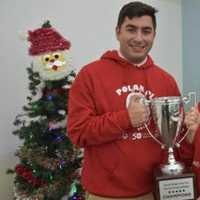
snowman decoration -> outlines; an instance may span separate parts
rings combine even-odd
[[[72,68],[71,64],[72,58],[71,60],[70,49],[71,43],[63,37],[53,28],[51,26],[49,21],[46,21],[42,26],[42,27],[32,31],[28,31],[26,38],[30,43],[29,50],[29,54],[33,60],[33,71],[38,73],[40,78],[40,83],[37,87],[37,94],[34,96],[32,96],[32,100],[35,101],[39,99],[43,96],[46,89],[46,83],[49,82],[55,83],[56,82],[62,82],[60,83],[66,82],[62,86],[62,88],[56,88],[59,90],[68,90],[71,86],[71,84],[75,77],[75,72],[74,68]],[[55,129],[61,127],[65,127],[66,123],[66,118],[63,121],[55,123],[50,121],[50,129]],[[65,116],[66,112],[65,110],[59,110],[59,113]],[[53,87],[52,90],[56,90]]]
[[[64,78],[69,75],[72,69],[71,68],[71,58],[69,50],[71,45],[69,41],[62,37],[55,29],[51,27],[51,26],[48,20],[47,22],[43,24],[42,28],[39,28],[33,31],[28,31],[28,40],[31,44],[29,49],[29,53],[33,58],[33,63],[34,71],[38,72],[40,76],[44,81],[48,80],[52,81],[56,80],[60,80]]]

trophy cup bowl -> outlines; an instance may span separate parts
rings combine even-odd
[[[153,119],[156,125],[162,140],[164,144],[168,149],[168,161],[167,163],[162,165],[161,167],[161,171],[165,174],[173,175],[174,174],[180,174],[182,173],[184,169],[184,165],[181,163],[175,160],[174,153],[174,148],[176,144],[182,125],[183,121],[184,107],[183,101],[181,97],[174,96],[172,97],[161,97],[155,98],[151,100],[151,109],[153,117]]]

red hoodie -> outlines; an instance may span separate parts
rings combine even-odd
[[[73,143],[80,147],[84,147],[84,158],[82,174],[82,183],[86,190],[99,196],[112,197],[135,197],[152,191],[153,181],[153,172],[155,168],[162,161],[163,153],[159,144],[150,137],[145,128],[142,129],[132,128],[126,107],[126,101],[127,97],[132,91],[141,93],[147,98],[151,98],[161,96],[179,96],[180,94],[176,83],[172,76],[154,64],[149,55],[147,61],[144,65],[137,67],[117,55],[117,51],[107,51],[101,58],[101,59],[89,64],[81,69],[74,82],[70,91],[68,119],[68,133]],[[190,146],[185,143],[179,151],[179,153],[184,155],[184,159],[190,162],[192,154]],[[154,123],[150,119],[149,127],[156,137]]]

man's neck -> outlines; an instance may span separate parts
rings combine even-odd
[[[142,62],[138,63],[131,62],[132,64],[138,67],[139,67],[146,63],[147,59],[147,57],[145,57],[145,58]],[[127,60],[122,54],[119,49],[118,51],[118,55],[122,58],[126,60]]]

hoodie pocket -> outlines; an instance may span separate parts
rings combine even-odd
[[[118,166],[120,161],[119,156],[119,151],[117,146],[114,142],[112,143],[108,143],[97,147],[96,150],[96,160],[98,160],[99,165],[105,170],[110,173],[114,173],[113,172]]]

